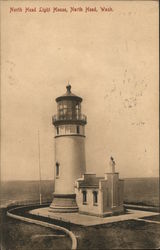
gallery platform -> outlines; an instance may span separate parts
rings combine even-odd
[[[29,214],[38,215],[43,217],[47,217],[49,218],[66,222],[78,225],[85,226],[91,226],[104,224],[123,221],[129,220],[142,218],[150,216],[156,215],[159,213],[153,212],[136,210],[132,210],[128,209],[126,214],[113,216],[103,218],[94,216],[81,214],[77,212],[73,213],[54,213],[49,211],[49,207],[43,207],[45,208],[40,208],[32,210],[30,210]]]

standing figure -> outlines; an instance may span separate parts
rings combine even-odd
[[[115,166],[116,164],[113,157],[111,155],[110,160],[110,167],[109,172],[114,173],[115,173]]]

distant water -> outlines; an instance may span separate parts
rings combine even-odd
[[[125,179],[124,184],[124,196],[125,202],[142,205],[157,206],[159,206],[159,179],[158,177],[156,178],[131,178]]]
[[[158,184],[159,180],[158,178],[127,178],[129,179],[125,179],[124,190],[124,198],[125,202],[136,204],[155,206],[158,206],[159,200],[159,182]],[[6,182],[1,182],[1,195],[0,200],[1,206],[6,206],[6,205],[16,201],[31,201],[38,200],[39,198],[39,182],[37,181],[8,181]],[[52,200],[53,196],[53,194],[54,184],[52,180],[48,180],[46,181],[42,181],[41,184],[42,200],[44,201],[48,200]]]
[[[39,181],[8,181],[4,182],[1,182],[1,198],[0,196],[1,207],[4,206],[5,206],[11,203],[25,201],[38,201],[39,199]],[[41,185],[42,201],[52,200],[53,196],[53,194],[54,182],[49,180],[45,181],[41,181]]]

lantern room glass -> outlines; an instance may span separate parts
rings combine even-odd
[[[57,110],[58,118],[61,119],[70,119],[68,120],[73,119],[80,119],[81,115],[81,106],[80,102],[78,102],[74,100],[62,100],[64,101],[59,101],[57,106]]]

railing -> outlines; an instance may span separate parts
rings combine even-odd
[[[82,114],[80,115],[54,115],[52,118],[52,120],[53,124],[58,121],[80,121],[85,123],[87,122],[87,118],[86,115]]]

